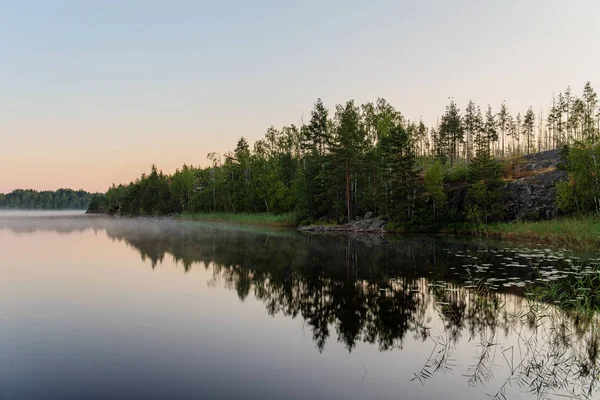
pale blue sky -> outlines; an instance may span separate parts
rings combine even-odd
[[[450,95],[463,107],[470,97],[483,107],[490,102],[495,109],[505,98],[511,111],[525,111],[530,104],[537,110],[550,103],[553,94],[570,85],[578,93],[587,79],[600,91],[600,58],[598,50],[600,1],[301,1],[218,1],[0,1],[0,192],[20,187],[46,188],[69,187],[104,191],[111,182],[127,182],[147,170],[153,162],[169,173],[182,163],[206,164],[206,153],[229,151],[242,134],[253,142],[262,136],[269,125],[298,124],[303,114],[306,121],[315,100],[321,96],[329,107],[352,98],[360,103],[385,97],[410,119],[422,117],[429,125],[442,113]]]

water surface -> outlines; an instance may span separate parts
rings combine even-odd
[[[575,254],[566,250],[450,237],[310,235],[287,230],[268,230],[224,224],[185,221],[124,219],[57,213],[0,213],[0,399],[178,399],[201,398],[297,399],[316,398],[341,399],[479,399],[487,395],[499,398],[535,398],[567,395],[576,398],[596,396],[597,348],[596,319],[582,321],[560,312],[541,322],[527,315],[529,287],[585,274],[596,260],[593,254]]]

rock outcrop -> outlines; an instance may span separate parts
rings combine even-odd
[[[560,169],[561,157],[558,149],[524,156],[512,168],[512,178],[507,180],[503,190],[505,194],[504,210],[504,221],[532,221],[555,218],[560,215],[556,205],[556,183],[569,179],[565,171]],[[385,221],[380,218],[374,217],[372,212],[367,212],[364,218],[358,217],[352,222],[342,225],[333,225],[317,224],[297,228],[301,231],[319,233],[334,232],[377,233],[381,234],[385,233]],[[466,214],[467,193],[469,185],[464,182],[445,186],[448,196],[448,207],[459,216]]]
[[[505,208],[505,218],[510,221],[527,220],[531,221],[556,218],[559,214],[556,204],[556,183],[569,179],[566,171],[557,169],[562,160],[559,150],[551,150],[524,156],[514,168],[514,173],[518,176],[525,175],[508,183],[505,188],[507,196]]]
[[[368,213],[365,217],[369,216],[370,217],[353,221],[349,223],[341,225],[311,225],[298,227],[298,230],[306,232],[313,232],[317,233],[326,232],[343,232],[380,233],[385,233],[385,221],[379,218],[373,218],[372,213]]]
[[[555,218],[560,215],[556,205],[556,183],[566,180],[569,176],[565,171],[557,169],[561,161],[560,152],[556,150],[552,150],[523,156],[512,169],[512,175],[518,177],[507,181],[503,190],[505,194],[504,217],[505,221],[532,221]],[[460,215],[466,212],[467,191],[470,185],[464,184],[454,184],[446,187],[448,194],[448,202],[450,210],[455,210]]]
[[[515,173],[533,172],[552,169],[556,169],[562,160],[559,149],[552,150],[541,152],[523,156],[520,161],[514,168]]]
[[[531,221],[556,218],[559,214],[556,204],[556,183],[567,179],[567,172],[559,170],[550,171],[518,179],[507,184],[505,189],[507,194],[506,211],[506,219],[510,221],[521,220],[527,220]]]

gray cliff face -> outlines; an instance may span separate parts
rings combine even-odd
[[[507,200],[506,205],[506,219],[510,221],[519,220],[526,220],[531,221],[556,218],[559,214],[556,204],[556,182],[567,180],[567,175],[566,171],[554,170],[548,172],[544,172],[537,175],[518,179],[506,185]]]
[[[540,171],[550,169],[555,169],[562,160],[560,154],[560,149],[548,150],[550,151],[541,152],[523,156],[521,163],[514,167],[515,172],[520,172],[531,171],[529,172]]]
[[[556,168],[561,161],[559,150],[552,150],[525,156],[513,167],[513,175],[520,177],[506,183],[504,190],[505,195],[504,216],[505,221],[532,221],[556,218],[560,214],[556,205],[556,183],[567,180],[568,176],[566,172]],[[445,188],[448,192],[449,209],[457,210],[459,214],[464,214],[468,185],[462,184],[457,184]]]
[[[559,214],[556,204],[556,183],[567,180],[568,176],[565,171],[556,169],[561,161],[559,150],[553,150],[524,156],[521,163],[514,168],[516,174],[528,175],[508,183],[506,187],[507,198],[505,211],[507,221],[524,220],[531,221],[556,218]]]

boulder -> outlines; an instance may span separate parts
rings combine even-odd
[[[380,233],[385,233],[385,221],[379,218],[371,218],[365,219],[356,220],[346,224],[340,225],[312,225],[299,227],[298,230],[306,232],[345,232]]]

